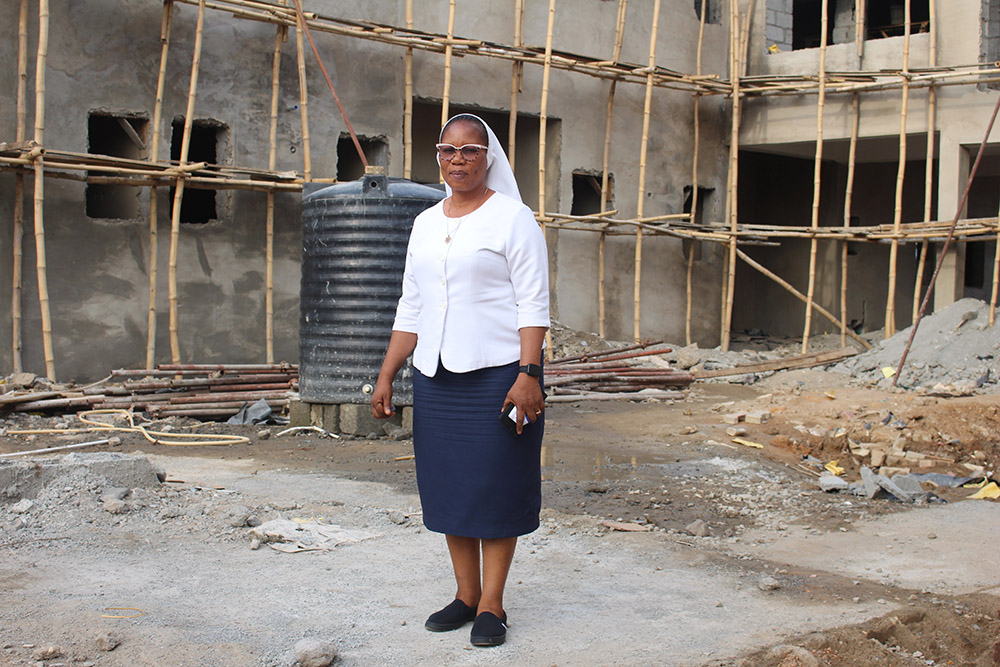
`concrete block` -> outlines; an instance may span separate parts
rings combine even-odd
[[[883,466],[878,470],[880,474],[891,477],[898,474],[908,474],[910,469],[905,467]]]
[[[915,497],[920,495],[924,492],[919,480],[909,475],[895,475],[891,481],[900,487],[905,492]]]
[[[937,462],[931,459],[923,459],[918,462],[918,467],[923,468],[932,468],[937,466]]]
[[[735,426],[726,429],[727,436],[734,437],[741,437],[747,435],[747,429],[744,427]]]
[[[818,482],[821,489],[826,492],[833,492],[847,489],[849,485],[843,478],[833,475],[824,475],[819,478]]]
[[[766,40],[771,43],[776,43],[780,45],[784,44],[784,31],[779,27],[775,25],[767,25],[766,30]]]
[[[74,453],[53,458],[40,458],[12,460],[0,460],[0,502],[13,502],[23,498],[34,498],[45,485],[68,474],[78,474],[82,470],[85,475],[104,478],[110,486],[129,488],[156,488],[160,483],[153,466],[144,454],[124,454],[108,452],[86,453]]]
[[[792,29],[793,25],[793,18],[791,14],[785,13],[778,13],[776,23],[779,27],[787,29]]]
[[[333,433],[339,432],[339,405],[323,404],[312,404],[310,414],[310,425],[317,426]]]
[[[738,424],[743,421],[746,415],[740,411],[736,413],[730,413],[723,415],[722,419],[724,423],[732,425]]]
[[[917,494],[913,494],[907,489],[888,477],[884,473],[876,476],[876,483],[883,489],[898,499],[904,502],[912,502],[915,498]],[[894,477],[902,477],[902,475],[898,475]]]
[[[362,405],[354,404],[342,404],[340,408],[339,420],[340,432],[355,435],[367,435],[374,432],[382,433],[386,422],[401,425],[402,417],[399,411],[394,415],[386,420],[376,420],[371,413],[371,407],[366,404]]]
[[[869,498],[873,498],[880,488],[876,481],[876,476],[868,466],[862,466],[860,470],[861,478],[863,486],[863,496]]]
[[[875,468],[881,467],[885,463],[886,457],[886,453],[883,449],[873,448],[871,450],[871,466]]]
[[[289,425],[293,427],[311,426],[311,408],[310,404],[299,401],[291,401],[289,405]]]
[[[745,417],[745,422],[753,424],[761,424],[765,423],[770,419],[771,415],[770,411],[763,410],[765,411],[756,411],[748,412]]]
[[[413,408],[410,406],[404,406],[402,409],[402,427],[408,431],[412,433],[413,429]]]

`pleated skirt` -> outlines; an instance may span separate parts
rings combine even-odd
[[[535,422],[525,425],[520,436],[512,435],[498,419],[505,396],[517,377],[519,364],[515,363],[463,373],[452,373],[440,365],[432,378],[414,371],[414,448],[417,479],[425,527],[434,532],[473,538],[503,538],[523,535],[538,529],[541,501],[540,452],[544,427],[544,412]]]

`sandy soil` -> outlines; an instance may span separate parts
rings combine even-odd
[[[543,526],[518,546],[506,604],[512,622],[506,645],[491,650],[470,647],[467,627],[448,634],[423,630],[426,615],[452,598],[453,587],[443,538],[422,529],[408,441],[333,440],[308,434],[261,438],[278,427],[202,427],[249,435],[251,444],[225,447],[162,447],[129,434],[115,451],[145,451],[168,472],[160,488],[132,490],[122,513],[110,514],[100,500],[107,486],[100,478],[72,478],[47,485],[27,513],[13,513],[11,501],[0,506],[0,665],[29,665],[45,646],[58,645],[60,655],[42,664],[147,665],[293,665],[292,646],[305,636],[334,640],[344,665],[639,665],[1000,665],[1000,503],[966,500],[970,489],[933,490],[949,503],[914,506],[820,491],[802,456],[839,460],[851,480],[860,466],[845,445],[845,436],[864,443],[906,439],[907,448],[935,457],[940,473],[969,470],[965,463],[997,470],[1000,400],[997,396],[939,397],[854,386],[832,372],[798,371],[777,374],[755,385],[697,384],[678,402],[561,404],[549,408],[545,450]],[[304,518],[334,524],[368,538],[327,551],[286,554],[265,547],[252,551],[246,518]],[[745,439],[764,445],[760,450],[731,442],[722,415],[742,410],[768,410],[771,420],[746,426]],[[68,436],[0,436],[0,455],[68,442]],[[65,424],[71,419],[9,417],[0,428]],[[95,641],[109,632],[122,641],[112,652],[100,651]],[[693,536],[687,528],[698,519],[707,524],[707,535]],[[604,521],[626,524],[640,532],[610,530]]]

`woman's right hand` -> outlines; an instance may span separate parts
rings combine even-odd
[[[377,382],[370,401],[372,409],[372,416],[377,419],[384,419],[392,416],[395,412],[395,408],[392,404],[393,388],[391,382],[385,382],[381,380]]]

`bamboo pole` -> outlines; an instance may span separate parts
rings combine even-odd
[[[555,0],[550,0],[549,4],[544,66],[540,110],[538,169],[539,203],[539,214],[544,217],[546,209],[546,188],[546,149],[547,127],[547,109],[551,68],[555,7]]]
[[[857,63],[857,67],[860,69],[862,65],[862,61],[864,53],[865,35],[866,11],[867,0],[858,0],[854,3],[855,9],[855,42]]]
[[[453,51],[452,39],[454,38],[454,30],[456,7],[456,0],[449,0],[449,8],[448,29],[447,34],[448,40],[445,47],[445,65],[442,104],[441,125],[442,129],[449,118]]]
[[[177,271],[181,208],[185,183],[184,177],[179,174],[176,182],[171,220],[171,239],[168,270],[169,325],[172,363],[180,363],[180,350],[178,328],[178,316]],[[187,164],[201,56],[204,28],[205,0],[199,0],[194,49],[182,140],[179,161],[181,167]]]
[[[732,119],[729,166],[729,218],[731,238],[729,244],[729,256],[725,294],[725,307],[722,314],[723,329],[721,339],[721,348],[724,352],[729,350],[734,297],[737,249],[738,203],[738,159],[741,104],[740,94],[739,35],[739,13],[738,0],[730,0],[730,77],[732,84]]]
[[[823,125],[826,90],[826,62],[828,39],[828,0],[821,0],[821,11],[820,61],[819,72],[819,92],[817,108],[817,133],[814,164],[814,184],[811,215],[811,227],[818,230],[819,224],[823,146]],[[818,249],[818,238],[813,238],[810,242],[810,254],[806,310],[803,334],[802,354],[807,354],[812,324],[812,307],[815,297],[816,269]]]
[[[508,138],[508,159],[513,169],[515,164],[516,136],[518,99],[523,71],[523,62],[513,62],[512,70]],[[523,47],[523,34],[524,0],[515,0],[514,17],[514,47]]]
[[[56,381],[52,335],[52,329],[47,282],[47,271],[43,214],[44,192],[44,173],[43,158],[40,154],[34,161],[34,231],[36,251],[36,265],[43,340],[43,346],[47,379]],[[35,78],[35,113],[34,140],[38,146],[44,146],[45,112],[45,71],[48,47],[49,31],[49,0],[39,0],[39,31]]]
[[[13,246],[12,269],[12,372],[19,372],[23,371],[22,358],[22,337],[23,239],[24,198],[24,175],[18,172],[15,176],[12,241]],[[25,140],[27,119],[26,86],[27,78],[28,0],[21,0],[19,15],[16,98],[16,141],[21,142]]]
[[[895,191],[894,232],[899,233],[902,216],[903,189],[905,178],[907,147],[906,125],[909,97],[909,58],[911,27],[911,0],[905,0],[904,9],[905,18],[902,71],[903,80],[900,121],[899,158]],[[893,238],[890,248],[888,293],[885,314],[884,334],[887,339],[896,333],[895,305],[899,241]]]
[[[150,187],[149,202],[149,289],[147,323],[146,367],[151,368],[155,362],[155,348],[157,321],[158,243],[158,209],[157,186]],[[164,0],[162,9],[161,26],[161,54],[154,107],[150,147],[149,161],[155,164],[160,160],[158,156],[167,60],[171,31],[173,0]]]
[[[994,260],[992,286],[990,302],[989,323],[990,328],[995,324],[998,295],[1000,291],[1000,210],[998,210],[997,227],[997,233]]]
[[[933,164],[935,153],[936,115],[936,90],[933,85],[928,88],[927,113],[927,141],[925,163],[925,180],[924,223],[930,222],[934,214],[932,210],[934,168]],[[925,240],[921,245],[915,282],[911,321],[915,322],[919,312],[920,300],[923,278],[926,268],[926,263],[929,246],[929,242]],[[929,32],[929,67],[937,67],[937,52],[936,0],[929,0],[930,27]]]
[[[637,217],[642,218],[644,214],[644,206],[649,130],[650,126],[653,83],[653,76],[652,71],[655,67],[656,46],[660,5],[660,0],[655,0],[654,4],[649,51],[649,73],[647,77],[643,116],[643,129],[640,150],[639,177],[637,200]],[[635,242],[634,291],[634,323],[633,336],[635,341],[640,340],[641,296],[641,277],[643,234],[642,227],[637,227]]]
[[[301,116],[304,170],[303,175],[306,181],[310,181],[312,176],[311,167],[311,149],[308,114],[308,94],[305,58],[304,35],[304,19],[296,12],[296,45],[300,99],[300,112]]]
[[[693,140],[691,221],[694,225],[697,220],[699,194],[699,171],[698,167],[700,143],[700,93],[695,92],[693,103]],[[689,255],[687,259],[686,284],[685,345],[691,345],[692,341],[691,329],[693,305],[693,278],[694,260],[697,242],[693,238],[690,243]],[[702,76],[702,56],[706,16],[708,8],[706,0],[702,0],[699,22],[698,41],[696,51],[696,76]]]
[[[269,190],[266,195],[266,254],[265,321],[265,354],[267,364],[274,363],[274,327],[273,323],[274,305],[274,190]],[[279,94],[281,51],[282,45],[287,36],[287,26],[278,25],[276,32],[272,61],[272,82],[270,116],[268,170],[273,172],[276,167],[277,146],[276,141]],[[281,0],[283,5],[288,0]]]
[[[853,196],[860,115],[860,96],[855,92],[852,102],[852,129],[849,149],[847,181],[845,191],[844,214],[844,229],[849,228],[851,224],[851,215],[853,203]],[[841,283],[840,294],[841,316],[841,345],[846,347],[847,329],[847,300],[849,241],[845,240],[841,244]]]
[[[408,47],[405,52],[404,59],[405,78],[404,89],[404,119],[403,123],[404,145],[403,179],[410,179],[412,172],[412,126],[413,104],[413,47]],[[413,0],[406,0],[405,8],[406,22],[406,27],[412,31],[414,25],[413,18]]]
[[[795,288],[789,283],[773,272],[754,260],[741,250],[737,249],[737,256],[750,266],[769,278],[784,288],[800,300],[808,304],[807,296]],[[818,304],[812,302],[812,308],[825,317],[836,326],[840,327],[842,323],[828,311]],[[871,349],[872,346],[865,340],[847,328],[848,335],[853,339],[860,343],[865,349]]]
[[[609,176],[610,167],[609,163],[614,99],[618,80],[611,80],[608,96],[602,166],[601,201],[601,213],[606,212],[608,204],[610,183]],[[602,229],[599,240],[598,307],[599,335],[603,338],[606,334],[606,310],[605,277],[606,245],[607,234]],[[627,0],[619,0],[616,28],[616,35],[612,58],[615,62],[619,61],[624,39],[624,32],[627,10]]]

